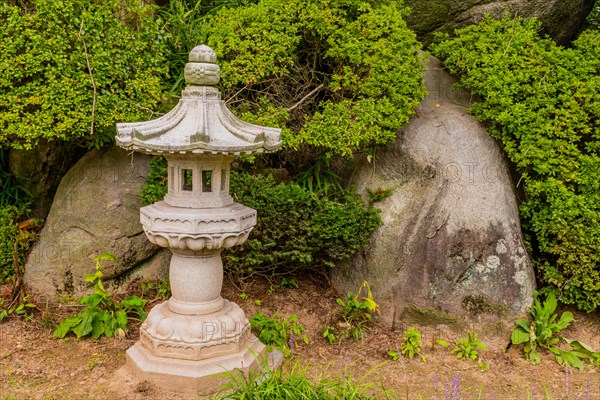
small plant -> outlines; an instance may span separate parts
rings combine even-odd
[[[136,296],[132,296],[120,302],[113,302],[108,298],[113,295],[105,289],[102,279],[102,261],[111,261],[118,262],[116,257],[108,253],[104,253],[94,259],[96,266],[96,274],[87,274],[84,279],[94,285],[94,293],[81,299],[80,303],[88,306],[78,314],[64,319],[58,326],[52,335],[58,338],[64,338],[69,332],[73,332],[78,338],[90,335],[94,340],[103,335],[109,338],[124,335],[129,320],[143,321],[146,317],[144,309],[146,301]]]
[[[583,369],[585,359],[592,364],[596,363],[600,364],[600,352],[596,352],[581,342],[567,340],[558,335],[560,331],[568,327],[570,323],[575,321],[571,312],[565,311],[559,319],[555,312],[557,305],[556,297],[551,292],[542,305],[539,299],[539,294],[534,292],[534,303],[530,310],[532,321],[521,319],[516,321],[517,326],[511,335],[511,342],[516,345],[524,344],[525,357],[533,364],[539,364],[541,360],[538,348],[543,348],[554,354],[559,364]],[[558,344],[562,339],[571,346],[570,350],[559,349]]]
[[[289,318],[285,318],[276,312],[272,317],[266,316],[263,312],[259,312],[250,319],[250,323],[252,328],[256,333],[260,341],[266,345],[270,352],[274,347],[283,352],[284,356],[289,356],[294,351],[296,344],[296,337],[300,337],[306,345],[309,343],[308,338],[304,333],[304,327],[298,323],[298,317],[292,314]]]
[[[335,343],[337,339],[336,335],[333,332],[335,331],[335,327],[328,325],[327,325],[324,330],[322,334],[323,337],[331,344]]]
[[[340,298],[335,301],[342,307],[342,317],[345,324],[348,328],[347,332],[349,331],[355,340],[362,339],[366,333],[369,324],[372,320],[372,312],[379,312],[379,307],[373,298],[368,282],[364,281],[361,286],[357,294],[349,291],[346,296],[346,301]],[[361,297],[362,292],[365,288],[367,293],[366,297]]]
[[[281,287],[291,289],[296,289],[298,286],[297,282],[295,278],[282,278],[281,283],[280,282]]]
[[[34,316],[28,311],[36,308],[36,305],[28,301],[28,296],[26,295],[18,302],[14,305],[8,308],[3,308],[3,302],[4,301],[0,300],[0,322],[4,320],[7,317],[12,315],[24,317],[26,320],[30,320]]]
[[[388,197],[393,193],[392,189],[385,190],[381,188],[374,189],[376,190],[367,189],[367,193],[369,197],[369,204],[373,204],[381,201]]]
[[[411,327],[405,331],[402,341],[403,342],[400,350],[400,354],[408,356],[409,359],[413,359],[416,354],[420,355],[423,362],[427,359],[420,352],[422,348],[421,333],[413,327]],[[397,350],[389,350],[388,354],[392,360],[396,361],[400,359],[400,355]]]
[[[477,339],[477,333],[467,330],[467,339],[460,339],[455,342],[456,346],[450,353],[455,354],[458,359],[467,359],[473,361],[473,362],[478,361],[480,366],[483,370],[487,370],[490,365],[483,363],[478,350],[486,350],[486,346],[482,342]]]
[[[149,294],[157,300],[166,300],[170,298],[171,294],[170,283],[168,277],[164,279],[150,280],[142,283],[142,292],[144,297],[147,297],[147,294]]]

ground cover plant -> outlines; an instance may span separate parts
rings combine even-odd
[[[340,340],[349,336],[357,340],[364,338],[373,319],[373,315],[379,312],[379,306],[374,299],[368,282],[364,281],[360,287],[357,293],[352,292],[348,292],[345,298],[337,298],[336,301],[341,308],[340,313],[341,320],[337,325],[340,332],[336,335]],[[332,331],[329,326],[326,329],[330,335]]]
[[[522,223],[535,259],[539,278],[544,287],[541,291],[554,293],[562,303],[574,305],[590,313],[600,307],[600,205],[598,172],[600,168],[600,57],[600,37],[595,30],[584,31],[569,49],[560,47],[550,40],[539,36],[540,23],[535,20],[510,19],[494,20],[488,17],[479,24],[456,31],[456,37],[439,36],[432,52],[441,59],[451,72],[460,76],[459,87],[467,89],[480,98],[469,110],[479,119],[487,123],[490,134],[500,140],[508,157],[521,175],[517,185],[524,187],[525,194],[520,207]]]

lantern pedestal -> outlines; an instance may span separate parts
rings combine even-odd
[[[254,336],[250,335],[243,349],[238,352],[202,360],[189,360],[166,357],[158,357],[151,353],[140,341],[127,350],[127,361],[126,368],[138,382],[148,381],[167,391],[194,394],[200,392],[209,393],[218,389],[221,384],[227,381],[228,374],[239,372],[245,376],[251,371],[263,368],[267,364],[271,369],[280,365],[282,360],[282,354],[278,352],[267,353],[263,344]]]
[[[227,371],[239,370],[245,373],[268,364],[273,368],[279,364],[281,357],[269,357],[263,344],[251,334],[249,322],[241,308],[236,304],[222,298],[223,266],[221,256],[222,249],[243,243],[256,222],[256,210],[236,203],[221,207],[201,210],[171,206],[164,202],[157,202],[141,209],[141,221],[146,234],[151,242],[170,249],[173,253],[169,272],[172,298],[152,308],[140,329],[140,339],[127,353],[127,367],[139,381],[148,380],[167,390],[191,392],[216,388],[224,380],[223,373]]]

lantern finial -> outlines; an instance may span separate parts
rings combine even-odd
[[[186,64],[184,72],[185,79],[187,84],[201,86],[209,85],[211,86],[219,83],[220,75],[220,69],[218,65],[216,65],[216,55],[212,49],[204,44],[193,48],[189,56],[189,62]]]

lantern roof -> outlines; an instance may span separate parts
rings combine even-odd
[[[143,151],[154,154],[174,153],[178,154],[195,153],[230,154],[246,154],[275,151],[281,144],[280,136],[281,129],[260,126],[245,122],[237,118],[227,107],[218,89],[214,87],[220,80],[220,70],[216,62],[216,55],[210,47],[203,45],[194,48],[191,52],[184,71],[185,79],[187,84],[177,105],[171,111],[157,119],[143,122],[129,123],[118,123],[116,142],[121,147],[132,150]]]

